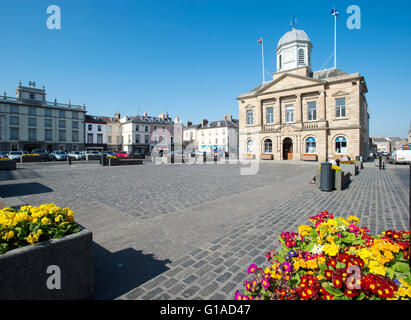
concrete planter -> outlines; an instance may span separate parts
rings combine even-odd
[[[335,175],[335,183],[334,187],[337,191],[341,191],[347,186],[350,181],[351,172],[346,172],[342,171],[344,172],[336,172]]]
[[[15,249],[0,256],[0,300],[79,300],[92,298],[94,293],[94,273],[92,239],[92,233],[84,228],[82,231],[65,237],[61,239],[56,239],[17,249]],[[50,283],[57,287],[50,289]],[[60,277],[60,281],[56,280]]]
[[[262,159],[260,160],[274,160],[274,156],[271,154],[261,154],[260,158]]]
[[[86,155],[86,159],[87,161],[92,160],[100,160],[101,158],[101,156],[100,155],[96,155],[90,154],[91,155]]]
[[[36,162],[40,162],[44,161],[44,158],[40,156],[32,156],[28,155],[26,156],[22,156],[20,159],[20,163]]]
[[[351,174],[348,172],[343,172],[335,172],[334,183],[334,189],[338,191],[342,191],[348,184],[350,182],[350,178]],[[316,174],[316,187],[319,188],[321,187],[321,172],[317,171]]]
[[[303,154],[302,159],[304,161],[318,161],[318,156],[315,154]]]
[[[345,172],[349,172],[352,176],[355,176],[359,174],[358,164],[342,164],[340,165],[341,169]]]
[[[132,165],[141,165],[143,164],[143,160],[139,159],[120,159],[108,158],[109,162],[109,166],[115,166]]]
[[[0,160],[0,170],[16,170],[16,160]]]

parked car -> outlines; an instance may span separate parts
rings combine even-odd
[[[9,152],[4,151],[0,151],[0,158],[8,158],[8,154]]]
[[[130,158],[130,154],[127,153],[123,151],[117,151],[116,154],[119,158]]]
[[[108,157],[109,156],[116,156],[117,158],[117,154],[113,151],[106,151],[102,153]]]
[[[84,151],[80,151],[81,159],[84,160],[86,159],[86,155]]]
[[[16,160],[20,160],[22,156],[23,153],[20,151],[10,151],[8,154],[8,158],[11,159]]]
[[[48,154],[49,153],[45,150],[41,149],[35,149],[33,150],[32,150],[31,154],[39,154],[43,161],[45,161],[49,159]]]
[[[411,150],[397,150],[393,153],[395,153],[393,160],[393,163],[396,164],[402,164],[411,163]]]
[[[64,151],[59,150],[57,151],[52,152],[53,159],[57,161],[67,161],[67,153]]]
[[[77,160],[81,160],[83,156],[82,155],[79,151],[72,151],[68,153],[68,157],[70,157],[72,159]]]

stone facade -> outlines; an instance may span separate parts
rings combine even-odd
[[[262,84],[250,92],[241,95],[237,98],[239,105],[239,158],[253,158],[260,159],[263,154],[272,154],[275,160],[301,160],[305,154],[316,154],[319,161],[325,161],[329,155],[340,154],[345,154],[353,158],[360,156],[366,159],[368,155],[369,131],[369,118],[368,107],[365,95],[368,91],[364,78],[360,73],[348,74],[338,69],[331,69],[313,72],[308,64],[303,67],[287,70],[273,74],[273,80]]]
[[[21,85],[21,82],[16,89],[16,97],[10,97],[6,95],[6,91],[0,98],[0,150],[4,151],[17,150],[29,151],[30,152],[34,149],[43,149],[51,151],[60,149],[65,150],[84,150],[84,125],[86,109],[85,106],[58,103],[57,100],[49,103],[46,99],[46,92],[45,88],[35,88],[33,84],[27,87]]]

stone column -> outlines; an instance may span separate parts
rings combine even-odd
[[[295,116],[296,114],[295,122],[298,123],[302,122],[303,121],[302,106],[302,98],[301,94],[297,94],[296,104],[295,111],[296,109]]]
[[[281,124],[281,113],[282,115],[281,108],[281,99],[279,96],[276,100],[276,102],[274,108],[275,120],[275,124]]]
[[[319,106],[320,111],[319,120],[326,120],[326,96],[325,91],[321,91],[320,94],[319,102],[320,106]]]

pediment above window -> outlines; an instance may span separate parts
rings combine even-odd
[[[332,95],[333,97],[346,96],[350,94],[349,92],[341,90],[338,91]]]

